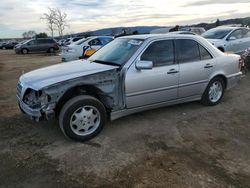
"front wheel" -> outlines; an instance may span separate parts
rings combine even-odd
[[[202,99],[201,101],[203,104],[211,106],[216,105],[220,102],[224,94],[225,88],[225,83],[223,79],[219,77],[215,77],[217,78],[212,79],[209,83],[202,97]]]
[[[105,108],[101,102],[95,98],[91,96],[85,95],[80,95],[82,96],[77,96],[69,100],[63,107],[60,113],[59,118],[59,124],[61,129],[65,136],[78,141],[85,141],[90,139],[96,136],[103,128],[105,124],[106,118],[106,112]]]
[[[49,48],[48,52],[50,53],[54,53],[55,51],[56,50],[52,47],[50,48]]]

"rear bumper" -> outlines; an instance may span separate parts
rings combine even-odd
[[[62,54],[60,55],[61,57],[62,62],[66,62],[75,60],[79,60],[78,59],[74,54]]]
[[[227,77],[227,89],[230,89],[236,86],[240,81],[242,77],[242,72],[240,72],[235,74],[234,74]]]

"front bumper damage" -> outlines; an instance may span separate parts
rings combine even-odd
[[[46,118],[48,120],[53,119],[55,117],[55,113],[54,108],[55,110],[56,104],[54,103],[48,104],[46,107],[38,108],[35,109],[31,108],[22,101],[17,97],[19,105],[20,108],[22,112],[23,112],[27,115],[31,117],[31,119],[32,119],[38,122],[39,121],[44,118]]]

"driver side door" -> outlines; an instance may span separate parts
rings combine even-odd
[[[126,94],[126,98],[127,108],[133,108],[140,107],[177,99],[178,88],[179,70],[179,65],[175,63],[175,59],[174,40],[158,40],[160,41],[155,41],[148,45],[145,51],[143,51],[137,60],[132,64],[127,72],[125,80]],[[153,63],[153,69],[138,69],[136,65],[138,63],[141,61],[149,61]]]

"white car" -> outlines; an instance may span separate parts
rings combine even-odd
[[[62,48],[62,51],[60,55],[63,62],[74,61],[72,60],[77,60],[82,56],[84,52],[83,51],[87,49],[91,46],[91,48],[93,48],[97,50],[108,43],[113,40],[113,37],[107,36],[92,36],[94,37],[89,37],[85,39],[82,39],[76,42],[71,44],[68,46]]]
[[[216,27],[218,28],[211,29],[201,35],[205,38],[220,50],[223,52],[232,52],[238,54],[242,53],[245,50],[250,47],[250,29],[242,27]]]

